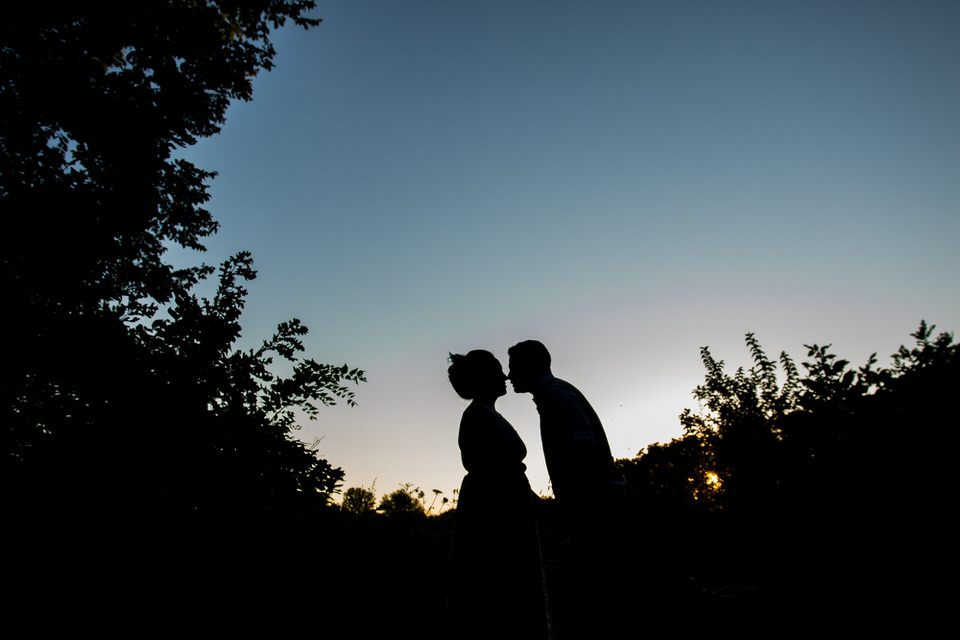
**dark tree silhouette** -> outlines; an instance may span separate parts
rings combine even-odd
[[[414,487],[410,484],[406,483],[396,490],[383,496],[377,510],[388,516],[418,517],[427,515],[423,501],[425,493],[418,487]]]
[[[0,137],[0,196],[9,226],[2,239],[4,287],[26,306],[13,306],[19,318],[32,311],[41,318],[106,311],[126,321],[146,317],[197,275],[193,270],[177,272],[161,260],[166,242],[194,248],[218,226],[201,206],[208,198],[205,181],[213,175],[173,156],[175,150],[218,132],[231,99],[250,100],[252,76],[271,67],[274,51],[268,39],[269,29],[289,19],[305,27],[318,23],[302,14],[314,4],[302,0],[195,2],[152,0],[133,3],[116,0],[95,3],[55,2],[17,5],[0,28]],[[37,317],[18,325],[35,330]]]
[[[884,610],[886,623],[924,603],[935,602],[936,574],[948,552],[946,516],[956,435],[942,408],[960,383],[959,347],[947,332],[936,336],[924,321],[913,335],[917,345],[898,349],[889,368],[878,368],[875,354],[858,370],[830,351],[830,345],[808,345],[803,376],[786,353],[780,355],[780,368],[766,356],[752,333],[746,339],[755,365],[728,375],[707,348],[701,349],[707,378],[694,392],[701,411],[685,410],[680,417],[686,435],[665,445],[652,445],[634,459],[619,461],[631,491],[636,540],[661,552],[642,563],[646,569],[679,568],[698,577],[715,594],[702,608],[715,624],[734,611],[738,623],[775,624],[857,620],[862,627],[879,623],[875,611]],[[728,596],[735,591],[761,601],[760,605],[739,608]],[[914,593],[904,593],[890,585],[926,585]],[[651,589],[649,576],[640,589]]]
[[[374,491],[359,487],[351,487],[344,491],[341,509],[345,512],[357,515],[374,512],[376,508],[376,497]]]
[[[354,401],[350,384],[364,380],[362,371],[300,358],[305,327],[296,320],[284,323],[257,350],[237,350],[245,281],[255,277],[249,253],[239,253],[220,268],[219,285],[211,301],[196,298],[191,288],[216,270],[206,265],[176,270],[163,259],[169,245],[197,249],[218,226],[204,207],[210,173],[175,157],[176,150],[219,131],[231,100],[250,100],[252,76],[273,66],[269,30],[290,21],[305,28],[319,23],[305,14],[315,4],[309,0],[167,0],[75,2],[57,1],[13,6],[0,24],[0,201],[7,229],[0,236],[0,279],[3,289],[0,329],[8,339],[0,381],[3,416],[3,501],[17,559],[10,580],[62,582],[64,576],[99,575],[114,595],[156,593],[174,575],[183,589],[202,589],[204,575],[218,575],[217,586],[230,585],[230,574],[248,586],[265,566],[285,567],[283,546],[295,524],[307,532],[344,475],[292,434],[297,413],[315,416],[318,406]],[[70,595],[89,604],[90,591],[75,583]],[[275,356],[286,361],[287,376],[276,376]]]

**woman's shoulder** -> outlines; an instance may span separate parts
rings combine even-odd
[[[515,431],[511,424],[492,406],[484,403],[474,402],[464,411],[461,421],[461,430],[474,427],[486,429],[493,427],[498,431],[502,430],[511,432]]]

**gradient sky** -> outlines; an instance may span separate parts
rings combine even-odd
[[[379,496],[406,482],[451,494],[462,478],[456,434],[464,406],[446,381],[447,353],[488,348],[506,364],[506,348],[525,338],[542,339],[554,356],[554,373],[580,387],[602,417],[616,457],[630,457],[649,444],[679,436],[678,413],[695,405],[690,393],[704,379],[698,348],[705,346],[731,366],[749,363],[743,335],[753,330],[771,357],[786,349],[799,363],[806,354],[803,344],[828,344],[859,367],[875,351],[883,364],[923,319],[951,332],[960,328],[960,250],[960,2],[602,2],[447,2],[319,2],[317,29],[284,28],[275,34],[277,68],[256,78],[253,102],[233,105],[222,133],[184,153],[201,167],[218,171],[209,208],[223,225],[202,260],[216,262],[239,250],[252,250],[260,276],[251,284],[242,346],[256,346],[281,321],[297,316],[311,328],[306,351],[318,361],[364,367],[370,381],[358,388],[359,407],[325,409],[298,434],[346,472],[345,487],[375,484]],[[497,406],[528,444],[528,475],[536,491],[547,487],[534,404],[511,391]]]

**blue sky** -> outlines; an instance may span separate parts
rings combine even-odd
[[[604,421],[617,457],[680,434],[677,414],[694,403],[689,392],[703,380],[700,346],[734,366],[748,362],[742,335],[753,330],[771,356],[785,350],[802,361],[807,343],[827,343],[858,365],[876,350],[884,363],[923,318],[950,332],[960,327],[956,278],[960,268],[960,4],[949,2],[416,2],[319,2],[320,27],[309,31],[288,27],[275,34],[277,68],[256,78],[253,102],[233,105],[222,133],[186,151],[200,167],[218,171],[209,208],[223,225],[203,259],[212,263],[240,249],[252,250],[260,276],[250,287],[244,341],[252,346],[281,321],[297,316],[309,326],[308,355],[366,369],[370,381],[358,389],[359,407],[323,410],[318,422],[304,422],[302,439],[321,438],[320,453],[347,472],[346,486],[375,484],[380,495],[405,482],[450,493],[463,476],[455,437],[464,405],[446,382],[446,353],[489,348],[505,362],[507,347],[525,338],[540,338],[554,355],[555,373],[582,388]],[[497,405],[527,442],[529,477],[538,491],[547,485],[532,401],[511,393]]]

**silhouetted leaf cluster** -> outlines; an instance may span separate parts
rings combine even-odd
[[[341,506],[341,510],[346,513],[359,516],[365,514],[373,512],[376,508],[376,495],[372,490],[368,490],[362,487],[352,487],[344,490]]]

